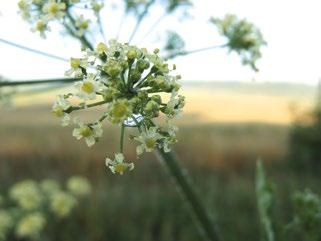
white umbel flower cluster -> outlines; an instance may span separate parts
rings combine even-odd
[[[21,0],[18,2],[19,12],[23,19],[32,24],[31,31],[35,32],[39,32],[40,36],[46,38],[46,32],[50,31],[50,24],[55,21],[58,21],[70,30],[74,36],[82,37],[88,30],[90,26],[90,20],[85,18],[81,15],[73,16],[72,13],[74,13],[73,8],[85,8],[91,10],[89,14],[96,22],[99,12],[103,6],[103,0],[82,0],[84,1],[76,0]]]
[[[53,179],[45,179],[39,182],[29,179],[20,181],[13,184],[3,196],[0,196],[0,241],[15,239],[32,240],[42,240],[46,226],[52,222],[56,222],[71,215],[72,213],[82,201],[88,198],[91,193],[91,184],[87,178],[80,176],[72,176],[67,181],[65,187],[61,186],[60,183]]]
[[[83,78],[74,84],[74,91],[59,96],[53,107],[53,113],[57,116],[62,118],[62,124],[66,124],[66,119],[70,120],[71,113],[77,111],[99,106],[102,113],[99,119],[91,123],[84,123],[75,116],[77,126],[72,133],[78,140],[84,138],[88,146],[95,144],[102,135],[103,122],[108,121],[112,124],[122,126],[120,151],[115,156],[114,160],[107,158],[106,164],[113,173],[122,173],[127,170],[133,170],[134,164],[124,162],[123,147],[124,131],[126,127],[136,127],[139,133],[130,139],[138,142],[137,155],[152,151],[157,148],[169,153],[171,144],[176,142],[177,127],[173,125],[172,120],[179,116],[185,103],[185,97],[178,94],[180,87],[177,81],[181,78],[171,73],[176,70],[176,66],[169,67],[168,63],[158,55],[159,50],[155,49],[151,54],[144,48],[137,47],[111,40],[108,45],[101,43],[97,45],[94,51],[86,50],[81,58],[70,58],[70,68],[65,74],[70,77]]]

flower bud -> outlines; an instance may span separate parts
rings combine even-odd
[[[151,97],[151,101],[152,100],[158,103],[159,104],[163,103],[162,102],[161,96],[159,95],[155,95]]]
[[[146,105],[144,109],[145,113],[149,116],[156,117],[159,115],[159,105],[156,101],[150,100]]]
[[[97,46],[96,48],[96,52],[100,55],[101,55],[105,52],[107,51],[107,47],[104,43],[100,42]]]
[[[130,60],[132,60],[136,58],[137,57],[137,53],[136,50],[132,49],[133,50],[129,50],[127,54],[127,58]]]
[[[138,69],[133,69],[130,74],[130,78],[133,83],[134,83],[141,79],[141,75],[140,71],[136,70]]]
[[[109,75],[112,77],[116,77],[121,73],[122,69],[121,65],[116,61],[114,60],[110,60],[104,67],[103,65],[103,70]]]
[[[141,59],[137,61],[137,67],[138,69],[143,71],[144,70],[148,69],[150,65],[149,62]]]

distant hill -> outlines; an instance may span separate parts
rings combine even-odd
[[[262,82],[254,81],[250,82],[228,81],[209,81],[205,82],[199,81],[182,81],[182,85],[187,88],[200,88],[215,91],[221,91],[236,92],[240,94],[258,94],[282,96],[307,96],[311,97],[311,95],[316,95],[316,86],[301,83],[279,82]]]
[[[186,96],[186,105],[183,116],[180,120],[181,123],[191,124],[202,123],[225,122],[243,122],[252,122],[282,124],[290,124],[293,120],[293,110],[305,111],[312,107],[316,98],[316,86],[292,83],[280,83],[258,82],[215,81],[209,82],[183,81],[182,94]],[[53,102],[57,94],[69,91],[66,89],[56,89],[49,92],[43,93],[33,90],[33,94],[30,93],[17,97],[16,102],[19,106],[30,107],[36,105],[46,105],[47,111],[50,112],[50,106]]]

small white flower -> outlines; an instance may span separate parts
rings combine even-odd
[[[180,115],[185,104],[185,97],[182,96],[177,94],[177,92],[173,91],[171,95],[170,99],[166,106],[165,111],[166,116],[170,119],[172,119],[177,117]]]
[[[96,81],[95,79],[95,75],[93,74],[88,74],[87,78],[82,81],[80,81],[75,83],[75,87],[77,91],[76,95],[80,98],[84,100],[92,100],[96,98],[96,94],[97,92],[101,92],[103,88],[103,84],[99,81]]]
[[[148,54],[147,57],[150,62],[160,71],[163,73],[168,74],[169,72],[168,64],[165,63],[163,59],[156,54]]]
[[[68,110],[67,109],[71,107],[71,106],[69,102],[63,95],[59,95],[57,100],[54,103],[52,108],[52,112],[55,116],[60,117],[61,117],[61,122],[62,126],[66,126],[69,125],[70,121],[70,115],[64,111]]]
[[[70,66],[71,68],[69,70],[65,71],[65,76],[72,77],[79,77],[83,76],[82,68],[84,68],[88,67],[89,63],[87,58],[71,58],[70,61]]]
[[[17,236],[20,237],[24,238],[35,239],[39,238],[40,233],[43,229],[45,227],[46,221],[46,220],[43,214],[39,212],[35,212],[30,214],[29,214],[21,219],[18,223],[15,231]]]
[[[44,199],[43,195],[38,185],[35,181],[31,180],[25,180],[15,184],[10,190],[10,198],[16,202],[21,209],[28,210],[36,210],[40,208],[42,206]]]
[[[52,179],[43,179],[45,180],[41,181],[40,186],[41,189],[46,195],[50,196],[54,195],[58,192],[60,191],[60,186],[58,182],[56,180]]]
[[[35,23],[34,27],[31,28],[31,31],[34,32],[39,32],[41,37],[44,38],[46,37],[45,32],[45,31],[49,31],[50,29],[50,27],[48,27],[48,22],[44,20],[41,19],[39,20]]]
[[[167,134],[163,140],[162,145],[163,149],[165,152],[169,152],[171,151],[170,146],[171,145],[177,142],[176,134],[178,130],[178,127],[173,125],[172,125],[168,120],[166,125],[162,127],[162,131],[166,132],[166,134]]]
[[[95,52],[95,56],[99,56],[107,52],[108,48],[107,47],[104,43],[100,42],[97,46],[94,52]]]
[[[28,1],[26,0],[20,0],[18,3],[18,5],[20,12],[19,12],[23,19],[28,20],[30,17],[30,5]]]
[[[88,147],[89,147],[93,146],[96,142],[102,135],[103,132],[102,125],[100,122],[96,123],[97,124],[88,125],[81,122],[76,119],[75,121],[79,126],[79,127],[74,129],[73,132],[73,136],[78,140],[84,138]]]
[[[134,164],[132,163],[125,163],[124,160],[124,155],[121,153],[116,153],[115,156],[115,160],[112,160],[108,158],[106,158],[105,162],[107,167],[112,171],[113,174],[118,173],[122,175],[126,170],[128,170],[130,171],[134,169]]]
[[[76,199],[70,194],[62,191],[60,191],[50,197],[50,208],[53,213],[57,216],[61,218],[68,216],[77,203]]]
[[[86,178],[79,176],[72,176],[74,177],[69,178],[67,182],[67,188],[73,195],[78,196],[84,196],[88,195],[91,191],[91,186],[89,182]]]
[[[8,211],[2,210],[0,210],[0,240],[7,240],[6,237],[10,229],[14,225],[14,221],[13,218]]]
[[[152,152],[157,146],[158,139],[159,140],[163,138],[163,136],[157,132],[159,128],[155,127],[151,127],[146,131],[142,132],[140,136],[133,138],[136,140],[140,142],[141,143],[136,149],[137,155],[141,155],[144,151],[148,152]]]
[[[104,2],[100,2],[100,3],[96,0],[91,0],[91,6],[94,11],[95,14],[98,15],[99,11],[103,8],[104,4]]]
[[[107,111],[108,115],[108,118],[111,123],[116,124],[122,123],[125,120],[132,114],[132,107],[130,103],[127,99],[119,99],[115,101],[114,101],[111,103],[110,104]]]
[[[49,20],[56,19],[54,18],[58,19],[62,18],[65,14],[66,6],[66,4],[62,2],[59,2],[59,3],[55,0],[49,0],[43,7],[42,11],[46,14],[44,17],[45,19]]]
[[[86,33],[84,32],[88,29],[90,20],[84,18],[82,14],[80,17],[76,19],[75,24],[76,28],[78,29],[76,33],[77,36],[81,37]]]

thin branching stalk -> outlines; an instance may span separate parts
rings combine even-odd
[[[160,23],[164,20],[167,15],[167,12],[166,12],[162,14],[154,23],[149,29],[144,36],[140,39],[139,43],[140,43],[153,32]]]
[[[118,40],[122,29],[123,27],[123,25],[125,21],[127,15],[125,11],[121,19],[121,21],[119,25],[118,30],[116,36],[116,40]]]
[[[158,149],[155,153],[160,162],[166,166],[169,172],[186,201],[190,206],[193,213],[197,219],[200,227],[204,236],[206,240],[215,241],[219,241],[220,239],[214,223],[198,195],[195,190],[189,175],[188,174],[187,170],[182,167],[176,155],[171,152],[167,153],[160,149]]]
[[[138,16],[135,27],[134,26],[133,32],[132,32],[128,41],[129,44],[133,39],[139,28],[143,20],[146,16],[150,7],[155,1],[156,0],[152,0],[154,1],[151,1],[147,4],[146,5],[144,11]]]
[[[58,56],[48,53],[35,49],[18,44],[11,41],[0,38],[0,42],[4,43],[5,44],[13,46],[17,48],[19,48],[23,50],[38,54],[39,55],[45,56],[50,58],[67,62],[69,61],[69,59]]]
[[[106,41],[106,35],[103,24],[102,23],[101,19],[101,15],[102,14],[98,13],[98,18],[97,16],[98,23],[100,34],[101,34],[104,41],[105,43]]]
[[[222,44],[224,45],[216,45],[202,48],[191,50],[185,50],[183,51],[170,54],[164,57],[166,59],[171,59],[179,56],[183,56],[197,53],[204,52],[210,50],[221,48],[223,48],[227,46],[227,44]]]
[[[92,45],[86,37],[85,35],[81,36],[76,35],[76,34],[73,29],[76,29],[76,22],[72,15],[71,14],[69,10],[66,11],[66,16],[70,21],[71,25],[72,23],[72,28],[66,24],[65,23],[65,28],[66,26],[67,30],[71,36],[80,40],[83,45],[87,47],[91,50],[95,50],[94,49]]]
[[[45,84],[58,83],[66,83],[75,82],[80,80],[83,78],[58,78],[56,79],[50,79],[36,80],[32,80],[14,81],[0,81],[0,87],[11,86],[31,85]]]
[[[95,107],[108,103],[108,101],[100,101],[98,102],[97,102],[86,105],[77,106],[71,107],[64,112],[68,113],[72,113],[70,112],[77,110],[82,110],[90,108]]]

